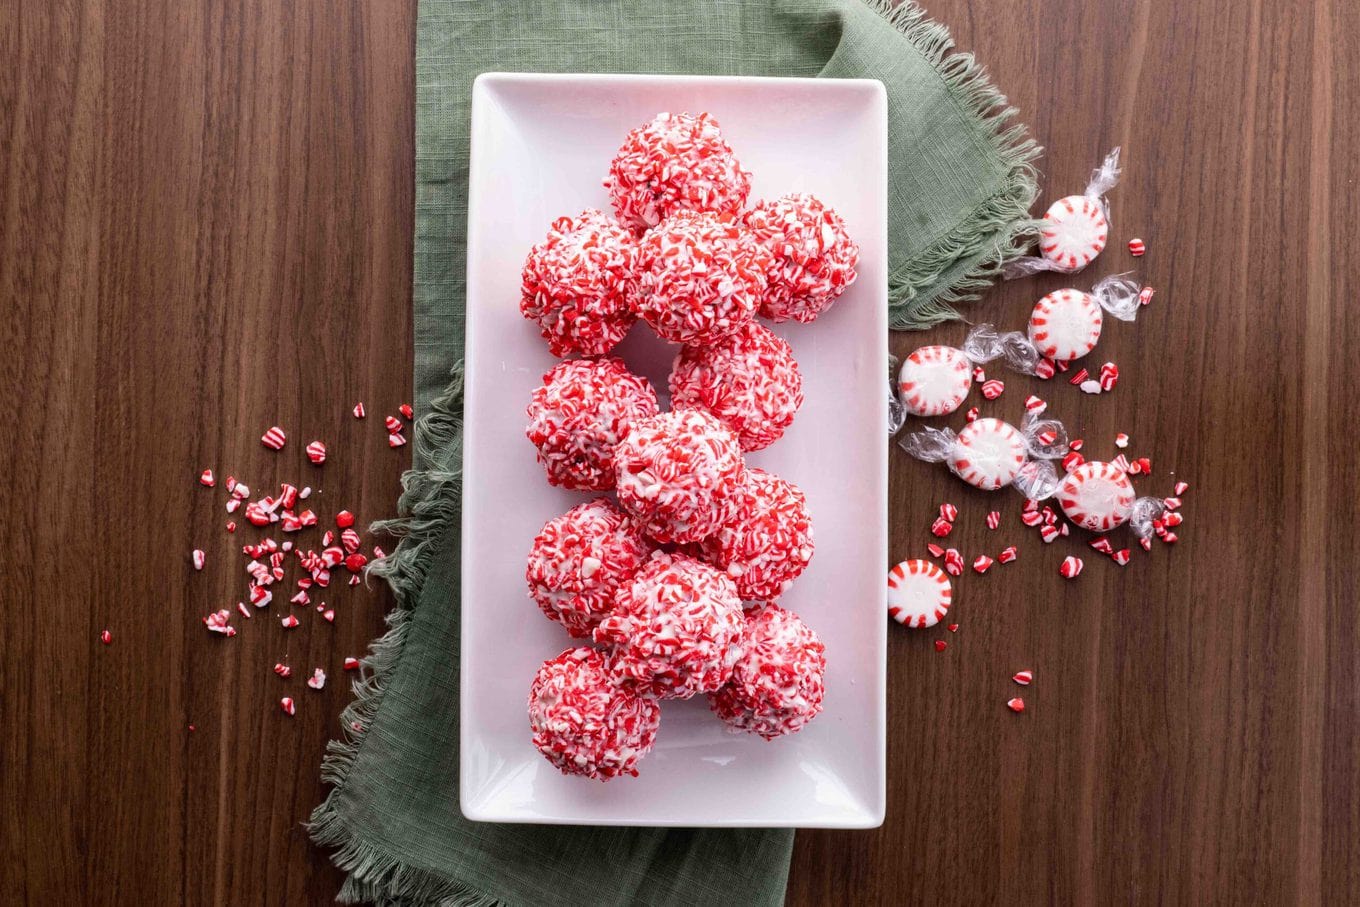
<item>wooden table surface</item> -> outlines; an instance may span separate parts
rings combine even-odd
[[[1123,145],[1125,181],[1114,193],[1114,241],[1092,275],[1134,267],[1159,293],[1135,324],[1110,323],[1095,358],[1121,366],[1118,390],[1099,398],[1009,375],[998,413],[1017,418],[1025,395],[1040,390],[1098,456],[1121,429],[1156,467],[1149,490],[1189,481],[1180,541],[1119,568],[1071,539],[1046,547],[1015,519],[1016,498],[989,497],[893,450],[893,557],[920,555],[935,506],[950,500],[962,511],[952,542],[969,555],[1019,544],[1018,563],[958,580],[957,632],[891,630],[889,812],[880,831],[800,833],[789,882],[789,903],[1339,903],[1360,901],[1359,477],[1355,466],[1360,320],[1347,314],[1360,290],[1360,110],[1360,5],[1347,0],[1295,3],[935,0],[929,9],[987,64],[1045,147],[1046,197],[1079,190],[1100,152]],[[299,825],[323,795],[316,766],[350,692],[340,664],[381,631],[386,593],[332,586],[333,626],[313,618],[289,634],[255,620],[230,642],[206,634],[198,618],[238,600],[243,584],[221,500],[194,482],[205,466],[265,489],[285,480],[318,488],[311,502],[325,518],[347,506],[364,522],[391,513],[408,450],[389,450],[380,421],[410,394],[414,2],[202,3],[11,2],[0,15],[0,338],[3,564],[0,898],[5,903],[328,903],[342,880]],[[1050,278],[1001,286],[968,313],[1017,328]],[[278,660],[332,675],[320,693],[270,672]],[[1023,717],[1004,709],[1019,669],[1035,670]],[[263,450],[257,438],[273,423],[291,431],[282,455]],[[331,461],[309,467],[301,448],[313,436],[331,441]],[[1086,556],[1085,574],[1066,583],[1056,567],[1069,552]],[[1004,499],[1004,529],[988,533],[982,516]],[[1122,246],[1137,234],[1149,254],[1135,263]],[[932,342],[960,341],[963,325],[931,333]],[[276,707],[285,690],[300,704],[291,720]],[[201,575],[188,562],[193,546],[209,552]],[[894,336],[899,356],[924,338]],[[368,404],[366,423],[348,416],[356,400]]]

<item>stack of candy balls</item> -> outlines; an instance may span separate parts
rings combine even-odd
[[[530,250],[523,268],[521,310],[562,361],[545,374],[528,407],[528,435],[550,484],[593,496],[546,523],[531,545],[525,573],[530,595],[545,615],[582,643],[544,662],[531,683],[528,706],[533,743],[561,772],[603,780],[637,773],[637,762],[654,746],[662,701],[706,695],[713,711],[730,729],[771,740],[798,731],[822,710],[826,658],[816,632],[776,601],[805,569],[815,551],[805,495],[793,482],[746,464],[744,456],[778,441],[804,400],[800,371],[788,343],[756,320],[814,322],[854,282],[860,252],[839,215],[810,194],[793,194],[747,206],[752,183],[712,116],[663,113],[628,134],[603,180],[614,215],[591,209],[553,221],[545,239]],[[640,319],[665,341],[680,344],[669,379],[671,411],[662,412],[654,387],[610,352]]]

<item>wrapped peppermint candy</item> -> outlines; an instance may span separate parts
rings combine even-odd
[[[898,443],[912,456],[928,462],[945,462],[953,473],[968,483],[984,490],[994,490],[1012,484],[1026,492],[1034,483],[1039,463],[1046,463],[1057,480],[1050,461],[1065,455],[1067,446],[1067,432],[1061,422],[1028,412],[1020,429],[995,418],[976,419],[955,434],[954,430],[929,428],[904,436]],[[1054,493],[1049,488],[1046,497]]]
[[[1058,199],[1035,225],[1039,235],[1039,256],[1018,258],[1007,263],[1003,269],[1003,276],[1008,279],[1044,271],[1074,273],[1081,270],[1099,255],[1106,245],[1109,231],[1109,204],[1104,195],[1117,185],[1121,171],[1119,165],[1120,150],[1117,146],[1093,172],[1083,193]]]

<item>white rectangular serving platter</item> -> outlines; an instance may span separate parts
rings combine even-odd
[[[467,278],[462,591],[460,800],[464,816],[479,821],[607,825],[868,828],[882,824],[885,803],[887,472],[885,385],[887,371],[886,98],[881,83],[865,80],[587,75],[486,74],[473,85]],[[701,698],[664,704],[655,749],[639,763],[640,776],[602,782],[559,774],[531,745],[526,709],[528,687],[539,664],[575,644],[527,595],[524,576],[526,553],[543,523],[592,496],[549,487],[524,432],[529,395],[555,361],[534,326],[518,312],[520,271],[525,255],[556,217],[591,207],[610,210],[601,179],[626,133],[662,111],[711,112],[753,180],[752,200],[797,191],[813,193],[841,213],[862,250],[858,280],[818,322],[773,326],[790,342],[804,377],[806,402],[782,440],[748,460],[795,482],[806,492],[817,546],[810,566],[780,601],[814,627],[827,647],[825,711],[801,732],[772,742],[727,731]],[[639,324],[616,352],[654,384],[665,408],[667,376],[676,350]]]

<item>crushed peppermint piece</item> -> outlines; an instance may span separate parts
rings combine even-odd
[[[1016,713],[1023,713],[1025,710],[1025,703],[1023,699],[1018,696],[1007,701],[1006,706],[1012,711]]]
[[[1032,683],[1033,679],[1033,671],[1029,670],[1022,670],[1013,675],[1012,680],[1019,685],[1026,686]]]
[[[267,430],[260,440],[264,446],[274,450],[280,450],[285,446],[286,440],[286,435],[283,429],[277,426],[273,426]]]
[[[309,687],[316,690],[320,690],[324,687],[326,679],[326,675],[323,669],[318,667],[314,670],[313,674],[306,682]]]
[[[211,469],[204,469],[199,477],[200,484],[206,487],[213,487],[215,484],[215,479]]]
[[[291,697],[283,697],[280,701],[280,707],[283,712],[290,716],[294,716],[296,708],[294,701]]]
[[[315,465],[320,465],[325,462],[327,454],[327,449],[325,444],[319,440],[314,440],[307,445],[305,449],[306,454],[311,463]]]

